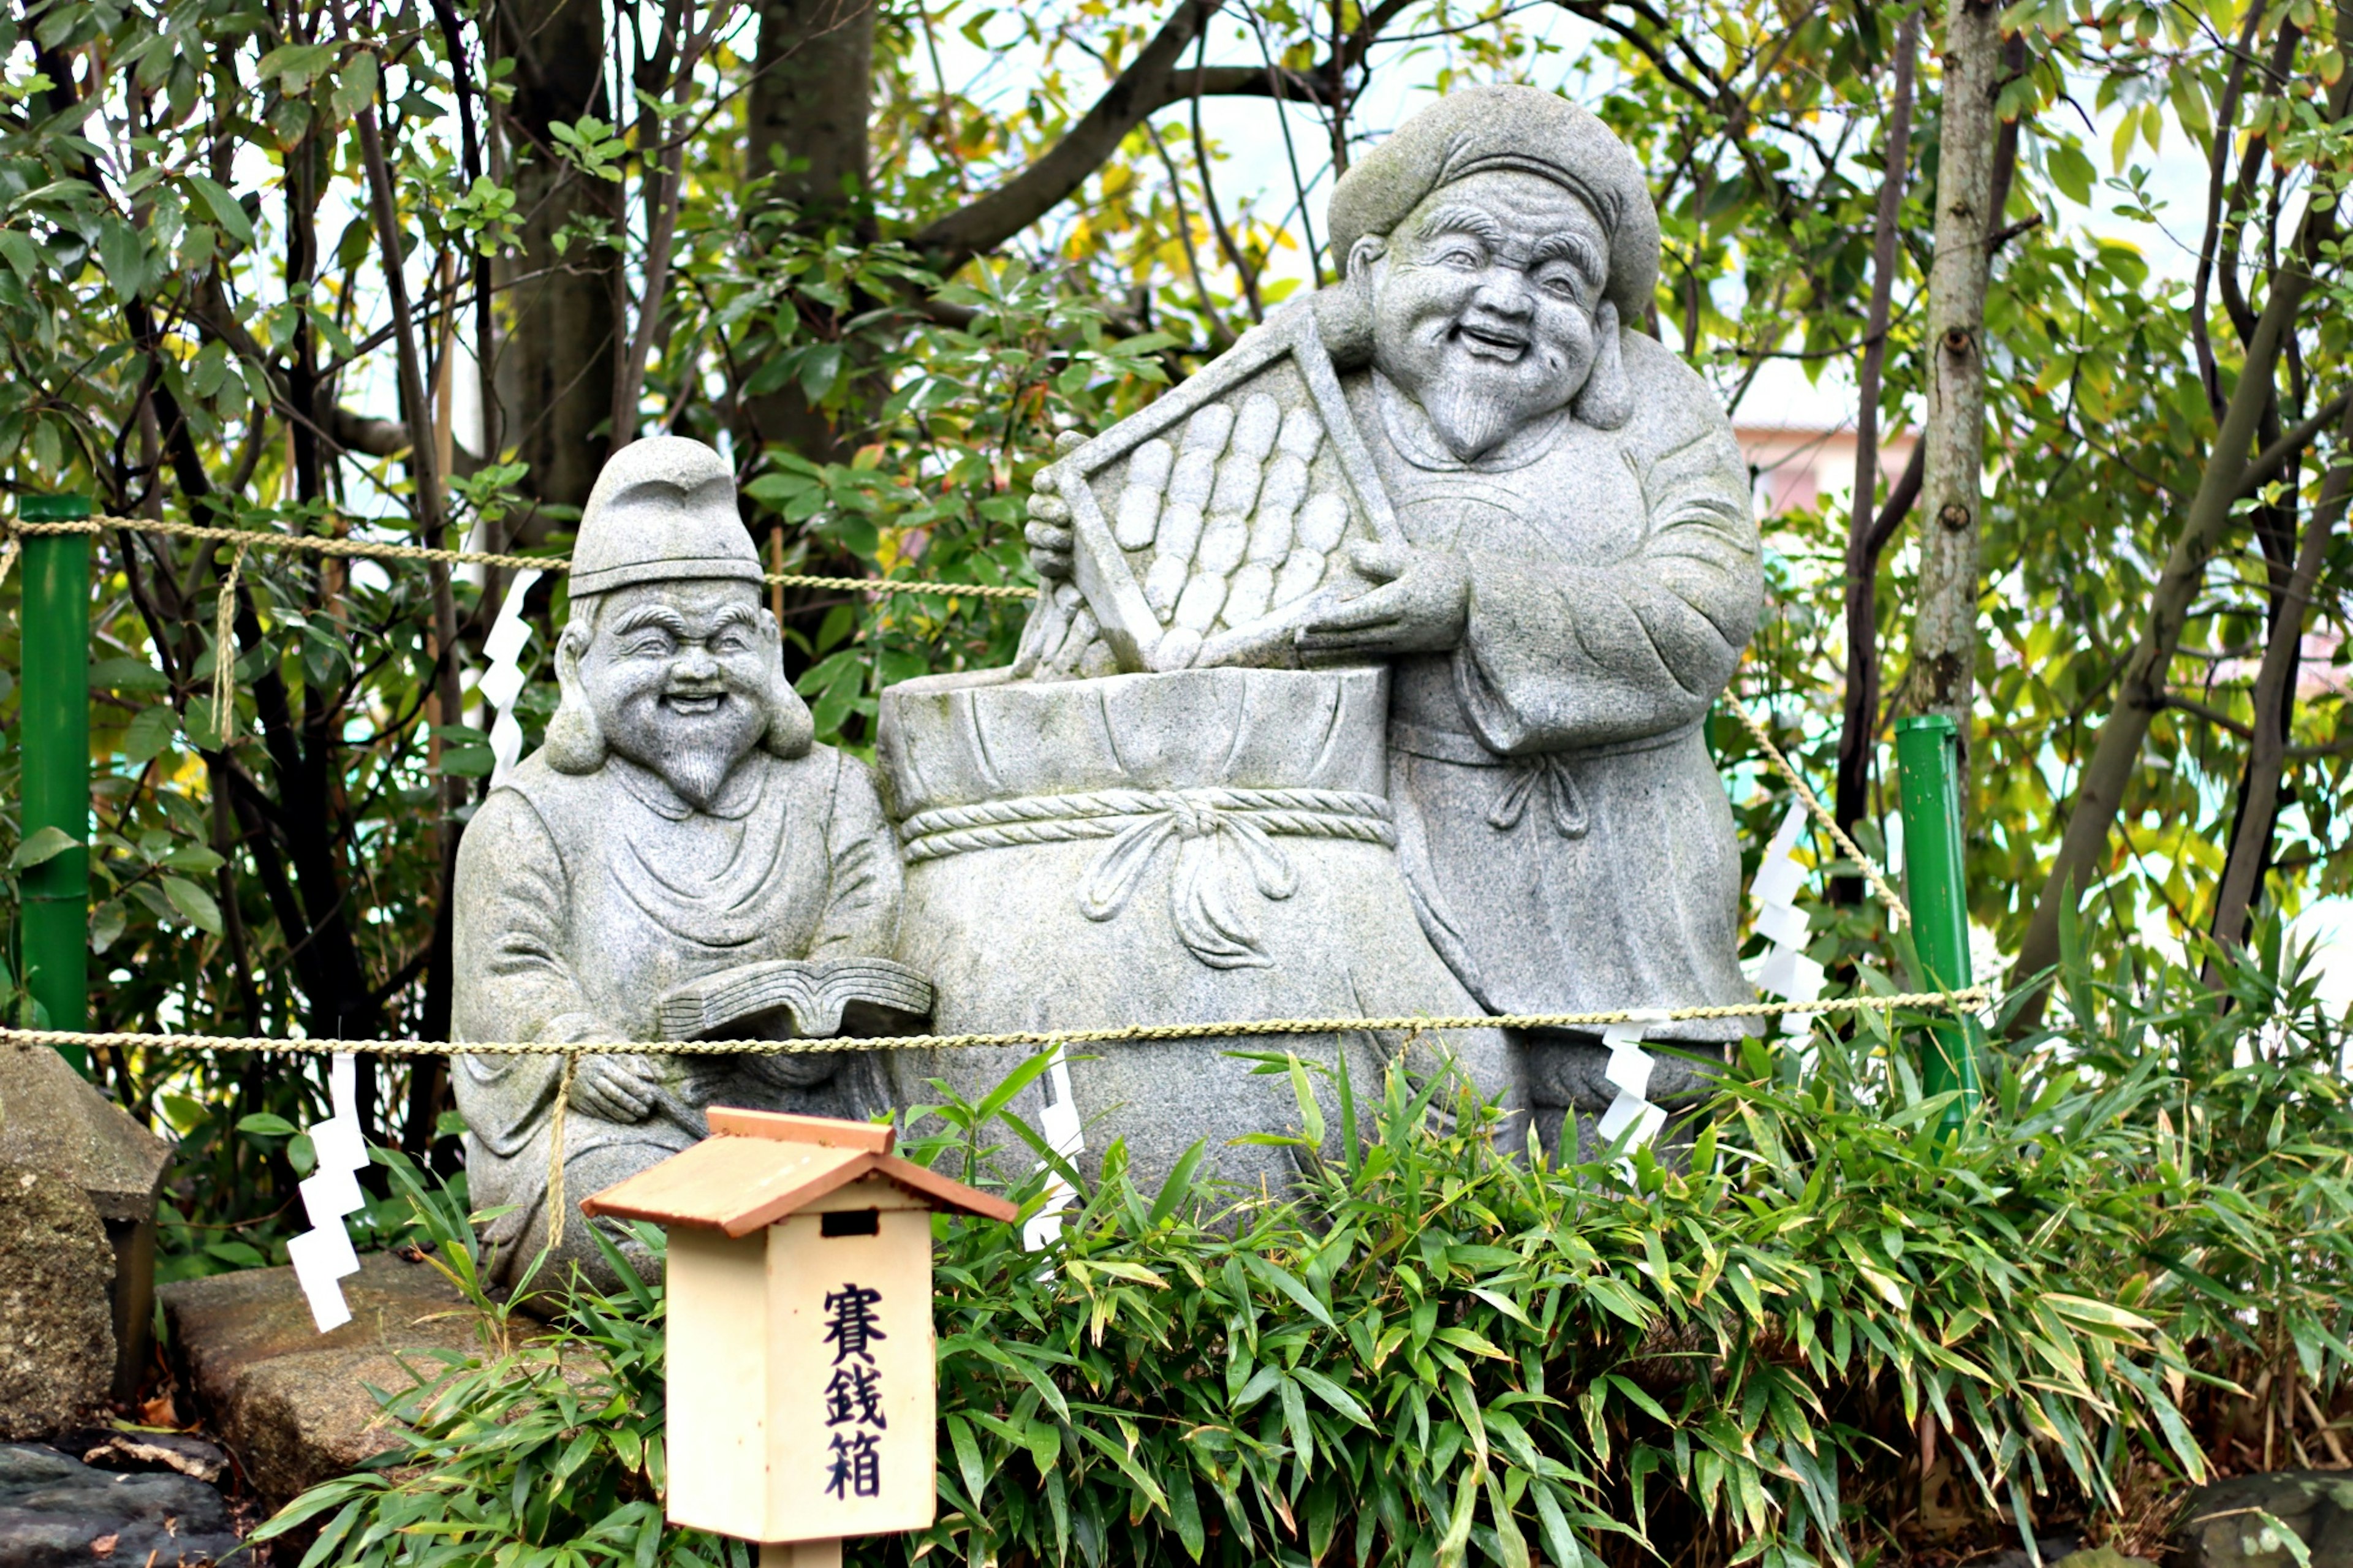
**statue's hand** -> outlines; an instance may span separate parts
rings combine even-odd
[[[1044,584],[1066,580],[1071,576],[1072,540],[1068,503],[1056,493],[1056,477],[1050,469],[1040,472],[1034,480],[1028,506],[1029,523],[1026,531],[1032,566]],[[1085,444],[1086,437],[1075,432],[1064,432],[1055,439],[1056,457],[1060,458]]]
[[[574,1079],[570,1099],[573,1108],[610,1121],[633,1124],[646,1120],[656,1104],[659,1069],[652,1058],[636,1055],[589,1055],[582,1058]]]
[[[1361,541],[1350,548],[1356,572],[1383,584],[1338,606],[1296,633],[1296,647],[1309,653],[1403,653],[1449,650],[1460,645],[1467,620],[1469,583],[1466,564],[1456,554]]]

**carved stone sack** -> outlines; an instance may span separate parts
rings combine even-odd
[[[1474,1015],[1480,1010],[1422,937],[1398,867],[1386,788],[1387,669],[1378,667],[1311,671],[1229,668],[1044,683],[1011,679],[1004,670],[917,679],[883,692],[878,753],[907,869],[900,956],[936,986],[935,1029],[953,1033],[1292,1017]],[[1286,1077],[1258,1075],[1231,1051],[1290,1049],[1333,1063],[1344,1038],[1359,1094],[1375,1096],[1384,1066],[1409,1041],[1372,1033],[1104,1045],[1073,1050],[1071,1077],[1092,1173],[1113,1139],[1125,1139],[1136,1179],[1150,1191],[1195,1140],[1206,1138],[1222,1174],[1252,1187],[1295,1174],[1290,1150],[1229,1144],[1248,1133],[1296,1131],[1300,1113]],[[1012,1050],[893,1053],[892,1068],[902,1104],[934,1099],[924,1081],[937,1075],[976,1100],[1020,1061]],[[1512,1097],[1518,1075],[1502,1034],[1485,1030],[1419,1037],[1410,1047],[1423,1067],[1450,1050],[1489,1095]],[[1015,1106],[1037,1124],[1040,1089]]]

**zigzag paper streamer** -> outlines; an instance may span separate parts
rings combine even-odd
[[[288,1253],[320,1332],[324,1333],[349,1321],[352,1316],[339,1280],[359,1271],[359,1262],[343,1223],[344,1216],[364,1208],[365,1200],[354,1176],[369,1161],[355,1109],[355,1058],[350,1052],[333,1054],[330,1062],[331,1118],[307,1129],[317,1159],[313,1173],[297,1185],[312,1229],[290,1240]]]
[[[512,709],[527,681],[519,660],[533,632],[522,611],[526,595],[543,574],[536,571],[519,571],[505,595],[498,616],[483,645],[491,662],[477,684],[476,691],[497,713],[488,735],[495,763],[491,783],[496,788],[520,759],[524,736]]]
[[[1771,943],[1753,976],[1759,989],[1794,1002],[1810,1002],[1819,998],[1827,982],[1824,969],[1804,952],[1810,918],[1794,901],[1808,881],[1810,871],[1797,861],[1794,853],[1807,828],[1808,813],[1803,802],[1793,802],[1761,860],[1748,893],[1756,907],[1755,926]],[[1783,1014],[1780,1032],[1788,1035],[1804,1034],[1811,1026],[1807,1015]]]
[[[1040,1117],[1042,1135],[1056,1153],[1067,1161],[1075,1161],[1084,1149],[1082,1128],[1072,1094],[1063,1051],[1057,1044],[1041,1081],[1045,1100]],[[1023,1226],[1023,1245],[1026,1250],[1040,1250],[1059,1237],[1063,1226],[1063,1215],[1077,1194],[1058,1174],[1050,1180],[1043,1206]]]
[[[1658,1009],[1636,1010],[1629,1021],[1607,1027],[1600,1039],[1611,1053],[1604,1076],[1618,1092],[1598,1123],[1596,1135],[1604,1148],[1613,1146],[1631,1130],[1625,1154],[1652,1142],[1665,1125],[1668,1112],[1646,1099],[1655,1060],[1642,1047],[1643,1035],[1647,1026],[1666,1021],[1665,1011]],[[1630,1182],[1634,1174],[1630,1156],[1620,1159],[1619,1170]]]

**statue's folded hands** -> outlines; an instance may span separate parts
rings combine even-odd
[[[654,1058],[633,1055],[593,1055],[581,1057],[575,1069],[570,1104],[576,1110],[617,1122],[640,1123],[651,1114],[661,1090],[661,1076]]]

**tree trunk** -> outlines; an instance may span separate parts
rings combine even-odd
[[[809,233],[849,223],[861,237],[871,237],[871,221],[866,211],[874,18],[874,0],[760,0],[760,31],[748,106],[747,176],[771,175],[768,200],[795,206],[800,216],[795,227]],[[813,462],[840,461],[846,455],[837,426],[809,403],[796,379],[775,391],[745,402],[750,447],[779,443]]]
[[[1878,469],[1878,405],[1890,319],[1903,195],[1907,176],[1919,12],[1914,9],[1899,23],[1894,46],[1893,96],[1886,132],[1883,181],[1875,217],[1873,279],[1860,372],[1855,479],[1846,554],[1847,676],[1838,762],[1835,816],[1841,827],[1851,830],[1867,813],[1880,700],[1876,579],[1881,550],[1874,548]],[[1831,886],[1834,903],[1859,904],[1863,886],[1860,877],[1840,877]]]
[[[2122,799],[2155,715],[2166,704],[2168,676],[2211,559],[2229,522],[2249,461],[2256,428],[2273,397],[2276,367],[2313,279],[2309,270],[2336,234],[2334,196],[2308,207],[2296,245],[2275,275],[2263,310],[2248,338],[2245,358],[2197,490],[2151,596],[2148,624],[2119,676],[2114,707],[2100,731],[2091,760],[2082,771],[2073,810],[2010,976],[2012,985],[2023,984],[2056,963],[2061,916],[2096,878]],[[2353,73],[2348,73],[2329,90],[2329,121],[2341,121],[2353,96]],[[2028,1000],[2014,1026],[2021,1031],[2037,1027],[2047,990]]]
[[[774,172],[769,198],[793,204],[807,220],[839,222],[845,216],[859,216],[867,192],[875,11],[872,0],[759,0],[760,33],[749,100],[746,175],[754,178]]]
[[[576,239],[560,255],[554,243],[556,233],[576,216],[601,216],[619,228],[617,186],[583,177],[554,155],[551,126],[591,115],[610,122],[614,117],[605,89],[606,24],[599,0],[501,0],[490,32],[494,49],[515,61],[513,97],[501,116],[519,216],[520,253],[501,266],[511,322],[496,350],[495,376],[502,438],[530,468],[525,489],[542,502],[572,507],[584,505],[607,452],[607,425],[617,361],[617,256]],[[535,542],[552,524],[535,515],[517,521],[516,537]]]
[[[2234,829],[2210,924],[2211,936],[2232,948],[2244,942],[2251,914],[2258,900],[2275,829],[2288,736],[2295,706],[2295,683],[2307,614],[2332,536],[2353,490],[2353,467],[2340,461],[2329,470],[2296,555],[2279,613],[2272,625],[2253,694],[2253,735]],[[2340,447],[2353,440],[2353,415],[2348,415],[2339,433]]]
[[[1947,713],[1956,721],[1967,767],[1977,649],[1985,397],[1984,309],[1990,262],[1990,238],[1999,220],[1991,201],[2000,124],[1995,110],[2002,58],[1999,6],[1978,0],[1961,0],[1949,17],[1946,37],[1932,266],[1928,286],[1928,350],[1931,359],[1926,422],[1919,597],[1913,633],[1914,700],[1925,711]]]

